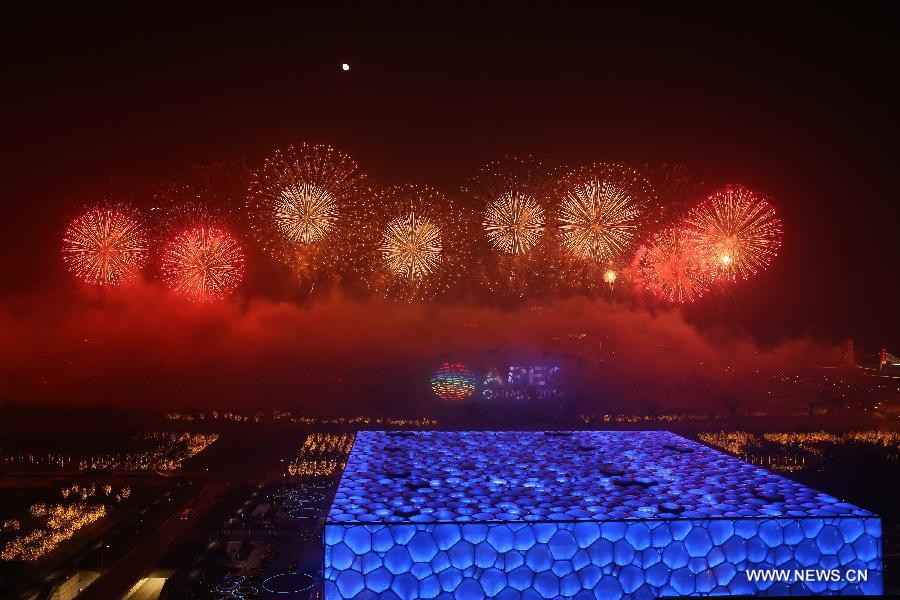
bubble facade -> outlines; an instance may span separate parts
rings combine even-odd
[[[325,526],[325,594],[327,598],[605,598],[724,594],[880,594],[882,588],[881,519],[870,512],[668,432],[360,432],[357,437]],[[838,581],[750,581],[746,571],[756,569],[839,570]],[[865,572],[866,581],[848,581],[846,571]]]

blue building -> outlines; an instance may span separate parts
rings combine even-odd
[[[711,595],[881,594],[882,588],[881,519],[873,513],[668,432],[361,432],[357,437],[325,525],[325,598],[603,598]]]

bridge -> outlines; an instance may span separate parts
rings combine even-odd
[[[881,348],[879,356],[879,370],[883,370],[887,367],[900,367],[900,358],[887,351],[886,348]]]

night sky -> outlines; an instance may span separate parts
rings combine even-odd
[[[571,165],[603,159],[634,164],[682,163],[708,184],[740,183],[771,193],[786,223],[784,251],[768,272],[743,286],[733,299],[736,324],[764,340],[808,334],[834,340],[848,337],[900,351],[897,278],[898,92],[896,17],[888,3],[847,6],[853,13],[830,11],[821,4],[768,5],[766,9],[708,4],[647,5],[629,10],[596,4],[591,11],[556,2],[538,11],[522,4],[384,4],[390,10],[341,5],[327,12],[306,2],[278,11],[251,4],[232,10],[214,5],[192,10],[153,3],[138,9],[43,8],[26,15],[3,15],[3,145],[2,294],[17,294],[65,277],[59,258],[59,236],[67,221],[84,202],[110,185],[136,185],[162,179],[187,166],[244,158],[255,165],[276,146],[305,141],[331,144],[350,154],[378,181],[429,183],[452,192],[482,163],[510,153]]]

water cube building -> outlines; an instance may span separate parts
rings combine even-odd
[[[882,590],[881,519],[873,513],[668,432],[579,431],[575,432],[361,432],[357,436],[325,525],[325,598],[638,598],[702,595],[880,594]]]

